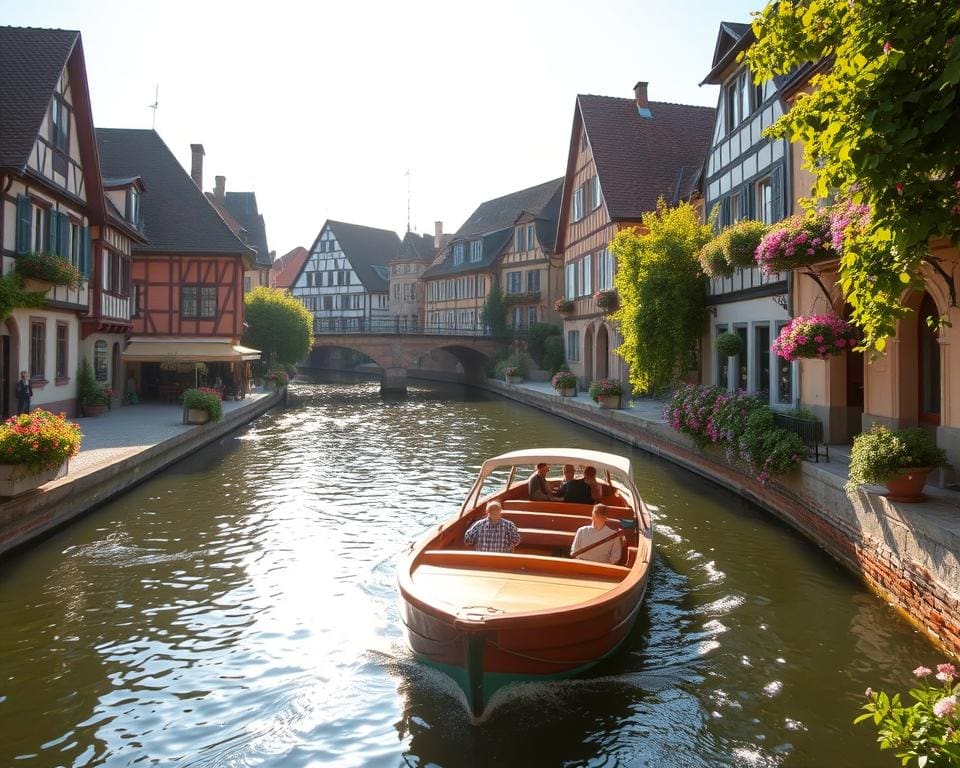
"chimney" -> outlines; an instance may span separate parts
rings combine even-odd
[[[217,175],[215,178],[215,188],[214,192],[216,200],[223,202],[225,194],[225,176],[221,175]]]
[[[443,235],[443,221],[435,221],[435,226],[434,247],[438,249],[441,247],[441,243]]]
[[[194,181],[202,191],[203,186],[203,159],[205,152],[202,144],[191,144],[192,159],[191,164],[191,176]]]
[[[645,118],[652,118],[652,113],[649,106],[647,92],[648,82],[644,81],[639,81],[634,85],[635,100],[639,116]]]

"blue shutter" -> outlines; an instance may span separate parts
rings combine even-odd
[[[63,258],[69,259],[69,227],[70,229],[69,217],[65,214],[57,213],[57,231],[58,233],[56,253]]]
[[[57,227],[58,222],[57,220],[58,212],[49,209],[48,214],[48,239],[46,251],[49,253],[57,253],[57,242],[56,244],[58,230]]]
[[[15,250],[17,254],[22,254],[30,251],[33,216],[33,207],[29,197],[22,195],[17,195],[17,216],[16,239]]]
[[[81,227],[80,234],[81,239],[79,252],[80,254],[80,263],[79,268],[82,274],[85,278],[89,278],[91,271],[91,258],[92,244],[90,232],[88,227]]]
[[[772,198],[772,219],[774,223],[779,221],[785,217],[785,208],[783,198],[782,166],[777,166],[773,171],[771,176]]]

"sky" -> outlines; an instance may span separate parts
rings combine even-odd
[[[585,93],[632,98],[636,81],[649,81],[649,100],[715,106],[718,87],[698,85],[709,70],[720,21],[748,22],[765,0],[590,0],[447,2],[342,0],[338,2],[179,0],[152,3],[108,0],[0,0],[0,24],[81,30],[96,126],[150,129],[158,92],[155,129],[188,171],[192,142],[204,145],[204,190],[212,190],[216,174],[226,176],[226,191],[254,191],[265,221],[269,246],[279,256],[298,246],[310,247],[327,218],[406,232],[408,219],[413,231],[433,234],[435,221],[443,221],[445,232],[454,232],[481,202],[564,175],[576,94]]]

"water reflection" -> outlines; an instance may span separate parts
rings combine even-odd
[[[376,382],[295,386],[290,409],[263,416],[248,429],[196,455],[12,560],[0,564],[0,706],[0,765],[123,765],[176,762],[189,766],[606,765],[710,766],[857,765],[875,750],[871,731],[850,725],[865,686],[903,686],[914,662],[937,660],[927,643],[815,547],[757,508],[677,468],[581,428],[466,388],[415,384],[406,400],[381,401]],[[413,662],[402,644],[394,584],[396,556],[412,539],[456,510],[482,461],[493,454],[533,445],[563,445],[631,453],[644,497],[659,507],[655,564],[648,598],[626,647],[583,679],[507,689],[484,722],[473,726],[459,690],[446,678]]]

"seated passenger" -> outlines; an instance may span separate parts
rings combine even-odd
[[[528,498],[532,500],[543,500],[552,501],[556,500],[556,496],[552,492],[546,479],[549,468],[548,463],[539,463],[535,471],[528,480]]]
[[[573,465],[565,464],[563,470],[564,481],[560,488],[560,494],[565,502],[580,503],[589,504],[593,502],[591,486],[582,479],[575,479],[575,469]]]
[[[486,516],[472,524],[466,532],[464,538],[464,542],[469,545],[473,545],[477,551],[498,552],[512,552],[519,543],[521,538],[517,526],[511,521],[502,518],[502,507],[499,501],[491,501],[486,506]]]
[[[595,503],[600,502],[602,498],[602,489],[600,484],[596,479],[596,468],[592,466],[587,466],[584,470],[584,475],[583,480],[591,488],[591,501]]]
[[[571,549],[571,556],[578,559],[607,563],[618,563],[621,557],[621,545],[619,532],[607,527],[608,510],[604,504],[596,504],[592,511],[592,525],[580,527],[577,531]]]

